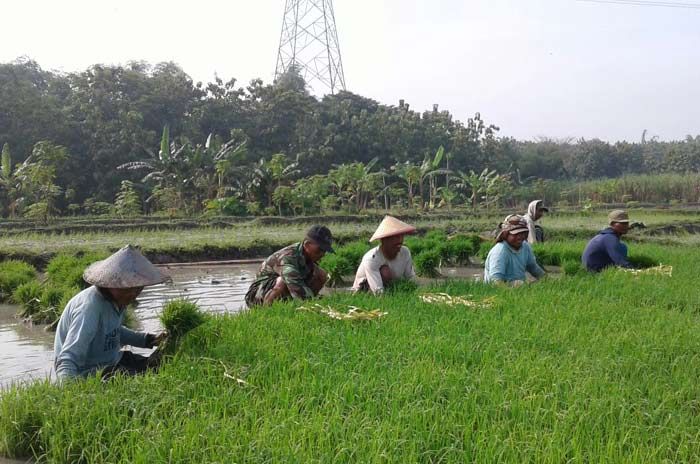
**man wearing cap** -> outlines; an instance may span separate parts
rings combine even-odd
[[[591,272],[599,272],[604,269],[611,266],[616,266],[626,268],[631,268],[635,267],[627,260],[627,246],[619,240],[621,236],[628,233],[630,226],[630,220],[627,212],[623,210],[614,210],[608,215],[609,223],[609,227],[599,232],[585,247],[582,257],[582,264]]]
[[[392,283],[400,279],[414,280],[416,276],[413,266],[410,250],[402,244],[404,235],[416,232],[415,228],[391,216],[386,216],[369,241],[380,240],[380,245],[372,249],[365,254],[357,271],[353,287],[353,291],[370,291],[376,294],[382,293],[384,289]]]
[[[333,253],[331,232],[326,226],[314,225],[309,229],[304,240],[286,247],[274,253],[263,262],[260,270],[245,296],[245,300],[248,306],[267,305],[277,300],[286,298],[301,299],[312,298],[318,294],[327,281],[327,273],[322,269],[317,264],[327,252]]]
[[[506,284],[517,286],[523,284],[526,280],[526,271],[537,279],[545,275],[544,271],[537,263],[533,252],[527,240],[529,232],[526,221],[519,215],[509,215],[502,224],[500,231],[496,239],[496,245],[489,251],[485,264],[484,283]]]
[[[543,200],[535,200],[530,203],[528,207],[528,212],[523,217],[527,224],[529,232],[528,237],[528,243],[533,244],[544,241],[544,235],[541,227],[535,224],[545,213],[549,212],[548,208],[543,205]]]
[[[112,375],[117,372],[132,374],[143,372],[150,368],[156,368],[159,355],[150,358],[122,350],[122,346],[129,345],[142,348],[152,348],[160,343],[164,335],[135,332],[122,326],[127,306],[134,302],[144,287],[163,282],[169,278],[152,264],[136,249],[128,245],[106,259],[95,263],[84,270],[83,279],[92,286],[80,292],[69,301],[62,314],[57,327],[54,346],[55,359],[54,366],[59,381],[92,375],[100,370],[104,370],[103,375]]]

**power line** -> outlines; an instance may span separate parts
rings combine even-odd
[[[604,4],[614,4],[632,6],[640,6],[663,7],[686,9],[700,9],[700,4],[695,3],[691,3],[671,1],[651,0],[653,1],[631,0],[576,0],[582,2]]]

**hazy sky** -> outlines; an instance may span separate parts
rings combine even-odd
[[[679,139],[688,134],[700,134],[700,9],[693,9],[589,3],[566,0],[334,0],[336,19],[348,90],[393,105],[403,98],[416,110],[430,109],[435,102],[463,121],[478,111],[485,120],[501,126],[501,134],[527,140],[539,136],[639,140],[644,128],[663,139]],[[76,71],[96,63],[124,63],[131,60],[176,61],[196,80],[210,81],[216,73],[225,80],[235,76],[242,85],[258,76],[268,83],[273,77],[285,0],[118,0],[27,0],[2,3],[2,35],[0,61],[6,62],[26,54],[46,69]],[[687,3],[700,4],[700,0],[683,0]]]

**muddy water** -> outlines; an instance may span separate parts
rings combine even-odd
[[[163,303],[169,300],[182,297],[195,301],[202,308],[211,312],[222,313],[235,313],[244,308],[244,295],[259,267],[258,263],[242,265],[201,267],[165,268],[174,282],[146,288],[138,299],[138,305],[135,311],[137,321],[136,329],[146,331],[156,331],[161,328],[158,319]],[[20,307],[11,305],[0,305],[0,387],[50,376],[52,367],[54,334],[46,332],[43,325],[31,326],[15,318]]]

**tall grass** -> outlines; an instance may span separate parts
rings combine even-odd
[[[613,270],[538,283],[515,290],[455,281],[433,289],[478,298],[495,297],[492,309],[475,310],[423,303],[414,293],[393,293],[382,296],[338,294],[324,300],[324,304],[379,308],[389,313],[380,320],[362,324],[333,320],[297,310],[293,301],[231,317],[213,318],[184,337],[179,355],[155,374],[101,384],[97,378],[60,387],[42,383],[10,389],[0,397],[0,453],[14,456],[34,454],[49,462],[448,462],[697,462],[700,458],[700,416],[698,410],[700,363],[700,295],[696,290],[697,249],[640,245],[640,254],[657,257],[674,266],[674,277],[635,276]]]

